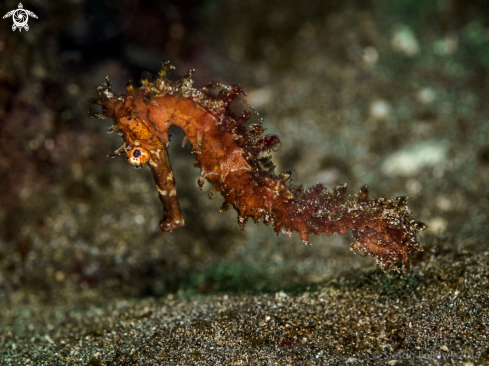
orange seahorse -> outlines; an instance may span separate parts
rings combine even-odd
[[[168,232],[185,224],[179,207],[176,185],[168,154],[169,130],[174,125],[179,127],[185,132],[184,145],[188,140],[192,144],[195,161],[194,165],[201,168],[201,175],[197,186],[201,189],[206,178],[212,185],[211,199],[218,190],[225,199],[220,211],[225,211],[230,204],[238,211],[238,225],[243,229],[248,217],[252,217],[257,224],[261,217],[266,225],[272,224],[277,233],[281,230],[290,236],[295,229],[303,240],[307,245],[309,235],[325,232],[330,235],[336,232],[343,236],[351,228],[355,241],[350,245],[352,250],[357,249],[373,257],[384,271],[388,269],[398,269],[397,263],[401,258],[403,270],[410,267],[409,254],[421,250],[417,240],[417,233],[426,227],[425,223],[414,221],[406,204],[407,197],[369,199],[366,184],[354,196],[346,195],[346,184],[338,186],[331,193],[321,183],[305,190],[303,186],[292,186],[289,181],[290,171],[278,175],[273,172],[273,165],[266,153],[278,146],[281,140],[275,135],[262,135],[264,129],[260,124],[245,124],[251,117],[250,111],[244,111],[240,117],[231,110],[231,105],[243,92],[238,85],[228,86],[212,83],[201,89],[193,88],[192,69],[180,80],[172,81],[167,78],[167,72],[175,67],[166,62],[156,78],[145,72],[139,89],[129,85],[125,94],[114,95],[108,77],[104,86],[97,87],[97,95],[90,103],[102,105],[102,112],[89,111],[90,116],[103,119],[109,118],[116,122],[107,132],[118,131],[123,138],[125,144],[113,154],[125,153],[129,162],[136,167],[149,165],[163,206],[164,217],[161,223],[161,231]]]

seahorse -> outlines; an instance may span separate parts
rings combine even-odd
[[[95,97],[89,102],[101,106],[101,111],[90,110],[88,115],[101,119],[112,119],[114,123],[107,132],[118,131],[125,143],[110,156],[125,154],[130,164],[137,168],[148,165],[151,170],[162,205],[164,216],[160,224],[162,232],[169,232],[183,226],[185,222],[178,203],[177,188],[168,153],[169,131],[172,126],[179,126],[185,134],[183,144],[190,141],[195,159],[194,167],[200,167],[201,173],[197,183],[201,190],[206,179],[213,187],[209,197],[213,197],[218,191],[225,200],[220,209],[225,212],[231,204],[238,213],[238,225],[244,230],[247,219],[251,217],[257,224],[261,218],[266,225],[272,225],[277,235],[282,231],[289,236],[296,230],[304,243],[309,244],[309,235],[326,232],[330,237],[334,232],[344,236],[351,229],[355,241],[349,245],[352,251],[358,250],[374,258],[384,272],[389,269],[399,270],[398,262],[402,261],[403,271],[410,267],[409,255],[421,250],[417,238],[418,232],[426,228],[424,223],[413,220],[410,209],[406,205],[407,197],[399,197],[391,199],[369,198],[367,185],[362,186],[358,194],[346,195],[346,184],[337,186],[331,192],[320,183],[307,189],[300,185],[291,184],[291,170],[276,175],[270,153],[280,145],[279,137],[271,134],[263,135],[262,119],[258,119],[257,123],[250,123],[252,107],[240,97],[245,94],[239,85],[228,86],[213,82],[200,89],[194,88],[192,77],[194,70],[188,71],[182,79],[173,81],[166,75],[174,67],[167,61],[156,76],[143,72],[141,87],[133,87],[130,81],[124,94],[114,94],[108,76],[105,84],[97,88]],[[239,116],[230,105],[236,101],[241,101],[248,107]]]

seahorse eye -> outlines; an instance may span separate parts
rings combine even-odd
[[[137,166],[141,166],[145,164],[149,161],[150,157],[150,153],[145,149],[141,147],[136,147],[136,146],[132,148],[127,152],[127,159],[132,165]]]

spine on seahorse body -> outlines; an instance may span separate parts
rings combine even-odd
[[[281,230],[290,236],[296,230],[307,245],[309,235],[325,232],[330,235],[336,232],[344,236],[348,228],[352,230],[355,240],[351,245],[352,250],[357,249],[373,257],[383,270],[396,268],[396,262],[401,258],[404,270],[410,267],[409,254],[420,250],[417,240],[417,233],[426,227],[423,223],[414,221],[406,204],[406,196],[389,200],[369,198],[366,184],[355,196],[346,195],[346,184],[335,188],[332,193],[320,184],[307,189],[289,184],[290,171],[275,175],[268,153],[281,143],[276,135],[262,135],[264,130],[261,124],[245,124],[251,117],[250,111],[244,111],[240,117],[232,112],[230,105],[242,92],[239,86],[228,87],[213,83],[201,89],[194,89],[190,71],[181,81],[168,81],[166,74],[172,66],[166,62],[155,80],[149,80],[148,75],[144,77],[140,88],[128,87],[125,94],[114,95],[109,82],[97,89],[97,97],[90,101],[103,107],[102,113],[90,112],[93,117],[112,119],[115,123],[109,130],[119,130],[125,143],[115,154],[126,153],[130,163],[137,167],[147,164],[151,169],[164,210],[164,218],[161,223],[161,231],[168,232],[185,224],[178,204],[177,190],[167,150],[169,142],[169,131],[172,126],[179,126],[185,133],[184,144],[188,141],[192,144],[195,163],[202,170],[198,183],[201,189],[206,178],[212,185],[211,199],[218,190],[225,199],[220,210],[225,211],[230,204],[238,211],[238,224],[243,230],[248,217],[252,217],[257,224],[261,217],[266,225],[272,224],[276,233]]]

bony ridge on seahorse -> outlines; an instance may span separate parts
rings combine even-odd
[[[243,230],[248,216],[257,223],[261,217],[266,225],[272,224],[277,233],[281,230],[290,236],[296,230],[307,245],[309,235],[325,232],[330,235],[336,232],[343,236],[351,228],[355,240],[351,245],[351,250],[359,250],[375,259],[384,271],[388,269],[398,269],[397,262],[401,259],[403,270],[410,267],[409,254],[422,250],[417,241],[417,233],[426,227],[425,223],[414,221],[406,204],[407,197],[370,199],[365,184],[356,195],[346,195],[346,184],[338,186],[331,193],[321,183],[307,189],[302,186],[290,185],[290,171],[276,175],[268,153],[281,144],[277,135],[263,135],[264,129],[260,124],[245,124],[252,116],[247,110],[237,116],[231,109],[231,103],[244,94],[238,85],[228,86],[212,83],[200,89],[193,88],[192,69],[180,80],[172,81],[167,78],[167,72],[175,67],[166,62],[155,79],[148,73],[143,74],[142,87],[136,88],[129,84],[125,94],[113,94],[108,77],[104,86],[97,87],[97,95],[90,103],[102,106],[102,113],[88,111],[92,117],[114,120],[114,124],[107,132],[118,131],[123,138],[125,144],[111,155],[126,154],[129,162],[136,167],[149,165],[163,206],[164,217],[161,223],[161,230],[166,233],[184,225],[184,219],[179,208],[176,185],[168,154],[169,131],[172,126],[179,126],[185,133],[184,144],[188,141],[192,144],[196,167],[200,167],[202,173],[197,184],[201,189],[206,178],[212,185],[211,199],[218,190],[224,198],[221,212],[232,205],[238,213],[238,224]]]

